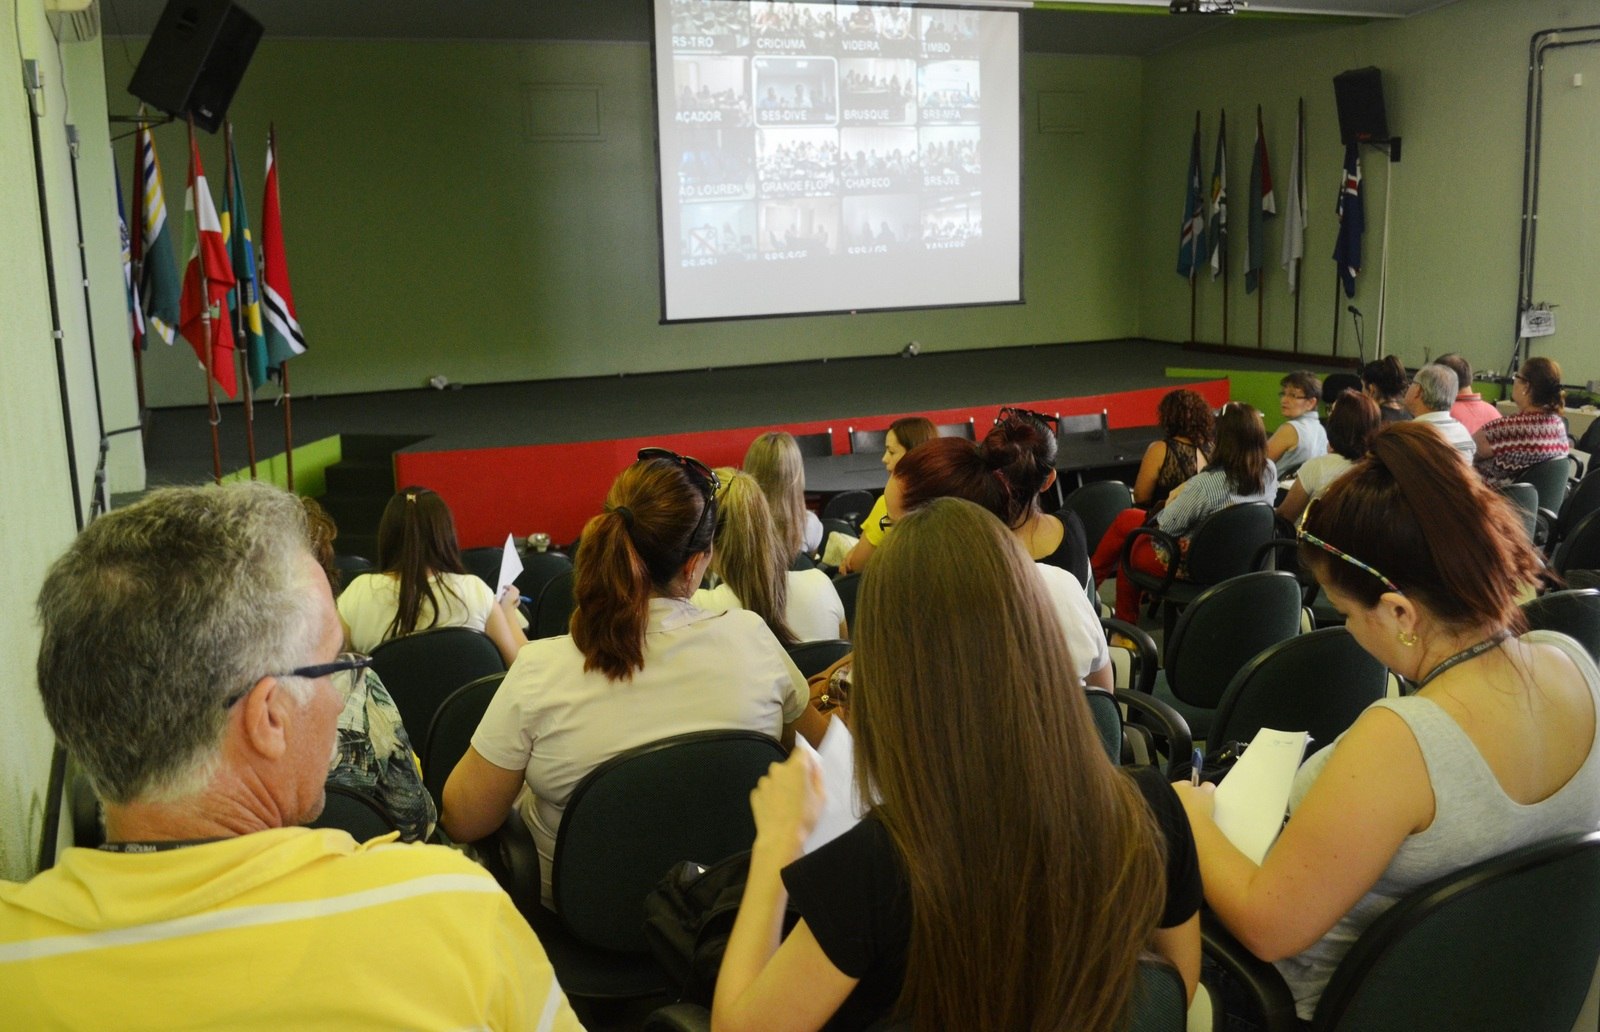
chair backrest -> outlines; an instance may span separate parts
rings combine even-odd
[[[1118,515],[1133,505],[1132,490],[1120,481],[1108,480],[1088,483],[1070,492],[1063,501],[1062,510],[1075,513],[1083,524],[1087,546],[1092,553]]]
[[[1570,491],[1558,514],[1558,518],[1555,533],[1558,539],[1566,535],[1589,514],[1600,510],[1600,477],[1591,473],[1578,482],[1577,486]],[[1600,418],[1594,422],[1600,426]]]
[[[1059,418],[1056,434],[1059,442],[1062,437],[1075,437],[1080,439],[1104,437],[1108,427],[1108,412],[1103,410],[1098,413],[1065,416]]]
[[[359,843],[399,830],[398,824],[379,800],[367,794],[343,785],[327,784],[325,788],[325,803],[321,814],[307,825],[314,828],[332,828],[345,830]]]
[[[825,639],[798,643],[787,648],[789,656],[804,677],[809,678],[819,673],[852,651],[853,646],[849,641],[837,639]]]
[[[334,565],[341,575],[340,580],[339,590],[335,592],[335,596],[342,592],[344,586],[349,584],[355,577],[375,571],[376,567],[372,561],[358,555],[335,554]]]
[[[463,564],[467,571],[485,582],[492,589],[497,588],[500,568],[503,555],[503,547],[475,547],[461,550],[461,556]]]
[[[751,846],[755,834],[748,795],[760,778],[785,752],[773,738],[751,731],[709,731],[677,736],[627,751],[596,768],[578,783],[565,809],[553,853],[552,888],[556,909],[569,931],[587,944],[620,952],[646,953],[642,901],[671,866],[687,859],[709,865]]]
[[[528,636],[534,639],[555,637],[569,633],[570,619],[575,607],[574,594],[574,572],[570,569],[558,573],[547,582],[537,599]]]
[[[529,551],[523,558],[524,568],[515,581],[521,594],[534,601],[530,604],[535,606],[546,585],[559,574],[573,570],[573,561],[568,555],[558,551]]]
[[[961,423],[936,425],[936,431],[939,437],[951,437],[962,438],[975,441],[975,421],[971,418]]]
[[[1291,573],[1263,570],[1228,579],[1201,592],[1181,613],[1165,646],[1165,669],[1169,688],[1177,698],[1190,705],[1215,709],[1230,681],[1249,661],[1270,646],[1294,637],[1299,632],[1302,601],[1300,584]]]
[[[1550,592],[1524,603],[1522,608],[1530,629],[1558,631],[1573,638],[1582,644],[1592,657],[1600,661],[1600,590],[1590,588]]]
[[[793,435],[798,451],[802,457],[824,457],[833,455],[832,431],[828,431],[809,434]]]
[[[1127,1028],[1129,1032],[1184,1032],[1187,1026],[1188,1000],[1185,985],[1177,969],[1165,959],[1151,955],[1140,957],[1132,998],[1132,1008]]]
[[[1569,570],[1589,570],[1600,569],[1600,510],[1584,518],[1566,535],[1556,549],[1551,561],[1551,566],[1556,572],[1565,576]]]
[[[847,627],[851,628],[855,627],[855,610],[861,572],[854,572],[836,578],[833,583],[844,607]]]
[[[437,804],[441,803],[444,786],[450,774],[470,746],[471,738],[504,678],[505,673],[493,673],[477,679],[455,690],[440,703],[423,737],[420,752],[424,784]]]
[[[833,517],[827,517],[820,520],[823,530],[823,536],[819,553],[825,555],[829,536],[836,533],[844,535],[850,538],[859,538],[861,533],[860,527],[849,521]]]
[[[859,430],[850,426],[848,433],[851,454],[882,452],[885,448],[887,428],[875,430]]]
[[[1385,696],[1389,671],[1361,647],[1347,629],[1333,626],[1283,640],[1260,653],[1233,677],[1219,702],[1209,738],[1209,742],[1248,741],[1263,727],[1311,733],[1315,748],[1331,744],[1369,705]]]
[[[1352,390],[1360,394],[1363,389],[1362,381],[1358,375],[1346,372],[1329,373],[1323,380],[1322,394],[1324,399],[1330,402],[1337,399],[1344,390]]]
[[[1502,486],[1498,492],[1515,506],[1528,534],[1530,542],[1534,540],[1537,532],[1539,509],[1539,497],[1537,489],[1532,484],[1521,482]]]
[[[1120,764],[1122,760],[1122,747],[1123,733],[1122,714],[1114,695],[1100,688],[1086,688],[1085,693],[1089,710],[1097,732],[1108,755],[1113,764]]]
[[[864,490],[851,490],[838,493],[829,498],[822,508],[821,518],[843,520],[857,528],[858,536],[861,522],[872,509],[875,499],[872,493]]]
[[[1553,513],[1559,513],[1565,500],[1571,469],[1571,461],[1565,454],[1538,463],[1523,470],[1516,479],[1533,485],[1538,494],[1540,508],[1546,509]]]
[[[1600,832],[1587,832],[1529,846],[1471,866],[1417,888],[1381,915],[1355,942],[1333,974],[1321,998],[1311,1028],[1357,1032],[1437,1032],[1460,1029],[1515,1029],[1519,1032],[1570,1032],[1578,1018],[1600,955]]]
[[[416,743],[425,734],[440,703],[462,685],[491,673],[503,673],[506,668],[498,649],[483,632],[455,627],[434,629],[384,642],[372,651],[373,665],[393,699],[411,739]]]
[[[1274,536],[1274,510],[1265,503],[1246,503],[1228,506],[1203,520],[1192,537],[1186,560],[1187,579],[1196,584],[1213,584],[1250,572],[1252,560],[1258,548]]]

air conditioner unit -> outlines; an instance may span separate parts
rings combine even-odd
[[[62,42],[88,42],[98,38],[101,31],[100,14],[98,0],[46,0],[45,8],[48,21],[55,37]]]

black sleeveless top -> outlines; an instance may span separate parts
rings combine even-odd
[[[1196,474],[1198,450],[1194,444],[1169,437],[1164,439],[1166,454],[1158,474],[1156,486],[1148,507],[1153,509],[1164,503],[1172,490]]]

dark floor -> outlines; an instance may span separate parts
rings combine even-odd
[[[1290,369],[1292,361],[1187,351],[1181,346],[1142,339],[929,354],[907,359],[891,356],[623,376],[481,385],[443,391],[413,390],[354,395],[296,396],[293,407],[295,441],[305,443],[340,433],[427,435],[422,449],[508,446],[732,428],[771,422],[858,418],[877,414],[1097,394],[1164,385],[1168,366],[1252,370]],[[211,446],[204,406],[152,410],[145,454],[149,486],[204,482],[211,477]],[[239,405],[224,406],[220,428],[224,471],[246,466],[244,419]],[[257,452],[265,457],[283,451],[282,410],[269,403],[257,405]]]

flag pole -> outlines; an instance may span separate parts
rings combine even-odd
[[[258,480],[257,457],[253,420],[253,392],[249,366],[248,343],[245,348],[236,348],[243,382],[243,396],[247,451],[251,480]],[[240,232],[238,215],[232,211],[234,200],[241,195],[235,182],[233,130],[231,120],[225,120],[224,125],[226,160],[224,184],[230,210],[230,241],[238,241]],[[232,314],[235,341],[248,341],[245,324],[245,299],[243,286],[236,281],[235,288],[237,301]]]
[[[143,304],[137,289],[142,280],[144,219],[143,214],[144,189],[140,134],[136,132],[133,139],[134,159],[133,208],[136,231],[130,230],[130,273],[135,288],[136,308]],[[133,354],[136,377],[137,409],[142,441],[146,442],[147,429],[146,418],[147,406],[142,354],[145,344],[145,335],[142,328],[142,312],[136,312],[133,321]]]
[[[1334,317],[1333,324],[1332,347],[1331,354],[1337,357],[1339,344],[1339,326],[1340,322],[1339,315],[1341,295],[1343,285],[1341,272],[1336,265],[1335,274],[1335,288],[1333,294],[1333,313]]]
[[[295,489],[293,462],[294,443],[292,421],[292,397],[289,374],[289,364],[287,360],[279,363],[278,368],[283,416],[285,443],[285,474],[287,490],[293,493]],[[275,124],[269,124],[269,153],[276,165],[276,145]]]
[[[1189,343],[1194,346],[1197,342],[1197,272],[1199,256],[1197,240],[1197,236],[1192,236],[1190,246],[1192,256],[1189,275],[1190,297],[1190,316]],[[1195,121],[1195,153],[1198,154],[1198,139],[1201,127],[1201,112],[1197,109]],[[1197,191],[1197,201],[1199,196]]]
[[[1257,217],[1262,218],[1260,267],[1256,272],[1257,320],[1257,346],[1260,350],[1264,345],[1264,303],[1266,262],[1265,257],[1265,247],[1266,233],[1263,214]],[[1258,131],[1257,135],[1264,150],[1265,144],[1262,123],[1262,108],[1258,103],[1257,110]],[[1252,204],[1257,206],[1261,203],[1258,198],[1252,197]],[[1251,160],[1255,161],[1254,153]],[[1255,215],[1255,208],[1251,212]]]
[[[1211,245],[1217,249],[1221,265],[1222,281],[1222,325],[1221,344],[1227,347],[1229,339],[1229,318],[1228,305],[1229,283],[1229,264],[1226,243],[1226,141],[1226,117],[1224,108],[1220,117],[1219,140],[1219,152],[1223,158],[1221,173],[1223,184],[1222,188],[1223,214],[1218,226],[1223,235],[1223,242]]]
[[[1297,200],[1305,196],[1303,185],[1305,178],[1305,148],[1304,101],[1302,97],[1298,99],[1297,122],[1297,149],[1300,159],[1296,164],[1294,189]],[[1304,286],[1303,279],[1300,275],[1303,271],[1303,258],[1295,258],[1294,295],[1294,302],[1292,336],[1292,347],[1297,354],[1300,350],[1301,304]]]
[[[210,308],[209,279],[206,266],[204,241],[200,224],[200,201],[197,188],[197,179],[193,156],[196,149],[194,121],[191,113],[188,118],[188,134],[191,158],[189,184],[196,222],[196,256],[200,287],[202,331],[204,359],[203,363],[206,382],[208,410],[213,456],[214,481],[220,486],[222,480],[222,470],[219,428],[220,414],[215,392],[212,318]]]

